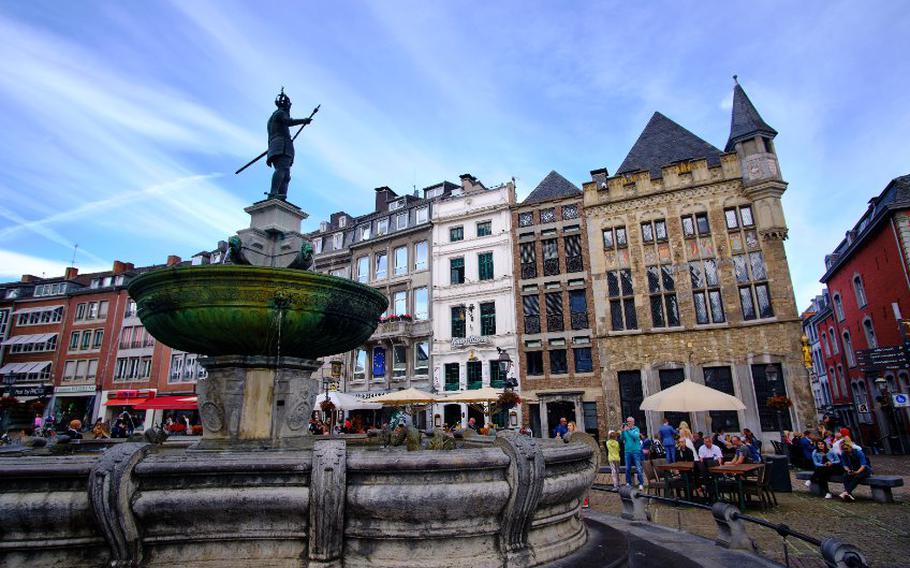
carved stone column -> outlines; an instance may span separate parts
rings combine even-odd
[[[136,489],[136,484],[132,476],[136,464],[144,457],[151,446],[146,443],[122,443],[107,450],[91,471],[88,484],[89,500],[99,531],[105,539],[111,551],[110,560],[107,565],[113,568],[127,568],[138,567],[142,561],[143,552],[140,533],[131,509],[131,501]]]
[[[502,449],[510,459],[508,478],[510,489],[509,499],[503,511],[500,535],[500,548],[506,568],[522,568],[533,565],[533,559],[528,544],[528,533],[539,501],[542,493],[545,474],[545,464],[543,454],[535,438],[510,433],[496,437],[494,444]]]
[[[343,568],[343,543],[346,491],[346,444],[345,440],[329,439],[317,439],[314,444],[310,486],[309,523],[309,568]]]

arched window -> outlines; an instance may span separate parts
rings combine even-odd
[[[837,377],[839,390],[842,397],[846,398],[848,391],[844,374],[843,368],[840,364],[837,367]]]
[[[838,321],[843,321],[845,318],[843,306],[841,298],[839,294],[835,293],[833,296],[833,300],[835,312]]]
[[[835,373],[834,367],[830,367],[828,370],[828,377],[830,382],[834,384],[834,395],[838,395],[839,390],[839,386],[837,381],[837,377]]]
[[[858,307],[864,307],[867,303],[866,295],[865,292],[861,277],[859,275],[855,275],[853,279],[853,285],[856,297]]]
[[[833,328],[829,328],[828,335],[829,333],[829,338],[832,354],[835,355],[839,353],[839,350],[837,342],[835,339],[835,336]]]
[[[853,367],[856,365],[855,354],[853,350],[852,341],[850,336],[849,331],[845,330],[842,335],[843,339],[843,344],[847,361],[849,367]]]
[[[863,322],[863,327],[868,346],[870,349],[878,347],[877,340],[872,320],[868,317],[866,317]]]
[[[829,357],[831,355],[826,338],[826,337],[823,331],[819,337],[821,345],[822,345],[825,357]]]

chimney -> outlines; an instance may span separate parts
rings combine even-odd
[[[64,280],[71,280],[75,279],[78,274],[78,268],[74,267],[67,267],[65,270]]]
[[[135,268],[134,263],[129,262],[125,262],[127,263],[124,263],[124,271],[131,271],[135,270]]]
[[[126,270],[125,265],[122,261],[115,260],[112,267],[112,271],[115,275],[123,273]]]
[[[29,283],[36,282],[40,279],[36,276],[28,274],[23,274],[20,280],[21,283]]]
[[[606,189],[606,178],[609,176],[607,168],[601,168],[599,169],[591,170],[590,172],[592,181],[596,184],[597,190]]]
[[[166,266],[171,267],[169,266],[174,266],[180,263],[182,259],[178,256],[174,255],[169,255],[167,258]]]
[[[375,202],[375,212],[381,212],[388,211],[388,202],[398,195],[387,186],[383,186],[375,188],[376,195]]]

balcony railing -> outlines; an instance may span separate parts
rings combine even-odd
[[[454,383],[446,382],[444,388],[445,391],[458,391],[460,387],[460,383]]]
[[[564,323],[562,314],[556,314],[552,315],[547,315],[547,332],[553,332],[564,331]]]
[[[372,340],[388,339],[402,337],[412,337],[425,336],[430,332],[429,321],[425,320],[411,321],[400,320],[396,322],[388,322],[379,324],[371,337]]]
[[[492,380],[490,384],[491,389],[492,388],[504,388],[504,380],[500,379],[496,380]]]
[[[481,388],[482,388],[482,381],[474,381],[472,382],[468,382],[467,385],[467,389],[470,390],[477,390]]]
[[[528,263],[524,264],[521,264],[521,279],[531,279],[537,277],[537,268],[536,263]]]
[[[583,263],[583,259],[581,255],[576,256],[566,257],[566,269],[568,273],[580,272],[584,270]]]
[[[531,315],[529,316],[524,316],[524,330],[526,334],[536,334],[540,333],[541,328],[540,323],[540,315]]]
[[[545,259],[543,268],[544,276],[551,276],[560,274],[559,258],[555,258],[553,259]]]
[[[571,320],[571,324],[572,330],[581,330],[589,328],[588,317],[587,312],[572,312],[570,316]]]

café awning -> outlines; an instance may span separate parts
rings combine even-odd
[[[57,333],[46,333],[44,334],[39,334],[19,335],[11,337],[2,342],[2,346],[22,344],[27,344],[44,343],[57,336]]]
[[[135,405],[135,410],[196,410],[198,407],[197,396],[178,395],[180,396],[158,396],[148,399],[144,399],[144,401]]]
[[[13,374],[27,374],[38,373],[42,371],[47,367],[51,365],[52,361],[41,361],[39,362],[9,363],[0,368],[0,375]]]
[[[452,403],[477,403],[494,402],[498,400],[504,389],[496,389],[489,387],[485,387],[480,389],[467,390],[445,397],[437,398],[437,402],[441,404]]]
[[[25,308],[13,312],[13,315],[27,314],[37,312],[52,311],[59,308],[63,308],[63,305],[51,305],[49,306],[44,306]]]
[[[370,399],[373,403],[379,403],[385,406],[399,406],[415,404],[429,404],[436,401],[436,397],[432,394],[412,387],[404,390],[392,392]]]
[[[337,391],[329,391],[328,396],[329,400],[334,404],[337,410],[342,410],[346,411],[355,410],[375,410],[383,408],[382,404],[369,401],[344,393]],[[316,397],[315,408],[319,408],[319,406],[326,398],[326,394],[323,392]]]

